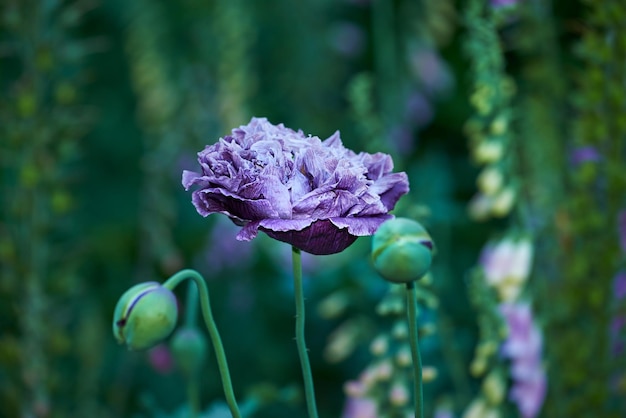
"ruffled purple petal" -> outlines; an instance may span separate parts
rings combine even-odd
[[[367,169],[368,174],[368,178],[372,180],[378,180],[393,169],[393,162],[390,156],[386,154],[380,153],[371,154],[365,153],[361,153],[357,156],[362,162]]]
[[[200,187],[204,187],[208,186],[208,182],[203,182],[200,180],[202,176],[201,174],[192,171],[184,170],[182,176],[182,184],[185,190],[189,190],[190,187],[194,185],[199,185]]]
[[[392,215],[384,214],[367,217],[352,217],[330,218],[331,223],[341,229],[345,228],[351,234],[357,236],[368,236],[373,235],[383,222],[394,217]]]
[[[384,176],[374,182],[370,191],[379,195],[381,201],[385,207],[389,210],[393,209],[398,200],[405,194],[408,193],[409,189],[408,177],[403,171],[399,173],[391,173]]]
[[[342,190],[338,190],[331,187],[327,187],[322,189],[318,189],[302,197],[300,201],[293,207],[293,211],[294,217],[306,217],[316,219],[343,216],[349,212],[351,208],[359,203],[358,198],[349,192]]]
[[[270,217],[277,217],[278,214],[268,199],[259,199],[255,200],[242,198],[222,189],[213,189],[206,189],[198,190],[192,194],[192,201],[199,214],[205,217],[213,213],[221,213],[240,220],[258,220]]]
[[[273,209],[273,217],[286,218],[290,218],[292,214],[289,191],[287,187],[274,177],[267,176],[263,175],[251,182],[245,184],[237,191],[237,195],[243,198],[253,201],[265,201],[269,202]],[[247,218],[252,220],[257,218]]]

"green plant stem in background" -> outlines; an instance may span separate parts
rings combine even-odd
[[[187,399],[189,410],[189,414],[190,418],[198,418],[200,410],[199,388],[198,379],[195,375],[188,379],[187,384]]]
[[[417,318],[417,300],[415,282],[411,281],[406,284],[407,302],[407,316],[409,328],[409,333],[414,372],[414,391],[415,413],[416,418],[424,418],[423,403],[422,372],[422,368],[418,337]]]
[[[312,375],[305,340],[305,307],[303,287],[301,259],[301,252],[297,247],[292,247],[292,254],[294,281],[294,285],[296,309],[296,341],[303,375],[305,390],[305,394],[309,418],[318,418]]]
[[[226,401],[234,418],[241,418],[241,414],[235,398],[229,370],[225,353],[219,333],[211,312],[210,302],[208,288],[202,276],[196,270],[186,269],[178,272],[168,279],[162,286],[172,290],[185,279],[191,279],[196,283],[199,293],[202,314],[213,345],[215,350],[219,370],[221,378]]]

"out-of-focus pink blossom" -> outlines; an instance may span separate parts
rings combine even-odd
[[[485,277],[488,284],[496,288],[501,299],[506,302],[510,302],[516,299],[521,291],[523,285],[529,276],[533,257],[533,247],[531,241],[525,238],[515,241],[508,238],[496,243],[489,243],[483,250],[480,257],[480,263],[484,271]]]
[[[503,356],[511,360],[511,377],[513,381],[513,385],[509,393],[509,399],[516,404],[523,418],[536,418],[540,412],[546,395],[547,379],[542,363],[542,335],[533,320],[531,306],[527,303],[508,303],[500,305],[500,310],[508,325],[509,334],[501,349]]]
[[[410,398],[410,396],[405,384],[401,382],[397,382],[392,385],[389,391],[389,400],[391,404],[398,407],[403,406],[407,404]]]
[[[375,401],[369,398],[363,397],[348,397],[343,411],[342,418],[378,418],[378,410],[377,405]]]
[[[434,49],[428,47],[418,46],[410,50],[409,55],[409,60],[410,66],[414,75],[422,85],[425,91],[431,95],[439,95],[449,91],[453,83],[453,79],[450,71],[445,63]]]
[[[542,406],[546,391],[546,383],[545,375],[537,376],[535,380],[528,380],[520,381],[513,386],[509,395],[510,399],[517,404],[519,410],[522,417],[527,418],[533,418],[538,416]]]
[[[160,374],[168,374],[172,371],[173,367],[173,359],[170,351],[168,347],[164,344],[159,344],[148,351],[148,357],[149,363],[154,370]]]
[[[234,236],[240,228],[227,219],[218,216],[208,237],[206,250],[202,251],[204,260],[210,272],[220,272],[226,269],[235,268],[241,268],[248,265],[254,252],[253,246],[248,243],[236,240]]]
[[[427,98],[420,91],[416,91],[411,93],[406,100],[405,107],[405,117],[407,121],[415,125],[419,128],[423,127],[429,124],[434,117],[434,111],[433,107]]]
[[[496,8],[503,7],[510,7],[515,6],[518,2],[519,4],[520,0],[491,0],[491,5]]]

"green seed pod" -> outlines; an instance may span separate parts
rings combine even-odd
[[[115,309],[113,323],[113,333],[119,344],[126,344],[130,350],[143,350],[151,347],[167,337],[173,330],[177,321],[178,312],[176,298],[172,292],[157,282],[146,282],[135,285],[125,292],[119,300]]]
[[[172,353],[177,365],[185,376],[192,376],[200,370],[205,358],[207,350],[207,341],[203,334],[199,332],[196,328],[187,327],[177,331],[172,338],[170,346]]]
[[[394,218],[383,223],[373,236],[372,245],[372,258],[375,268],[384,279],[396,283],[408,283],[420,279],[427,273],[431,266],[433,243],[428,233],[418,222],[405,218]]]

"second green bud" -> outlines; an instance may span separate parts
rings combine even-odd
[[[393,218],[383,223],[373,236],[372,245],[372,260],[375,268],[385,280],[396,283],[408,283],[422,278],[429,270],[432,262],[433,242],[430,236],[419,222],[405,218]]]

